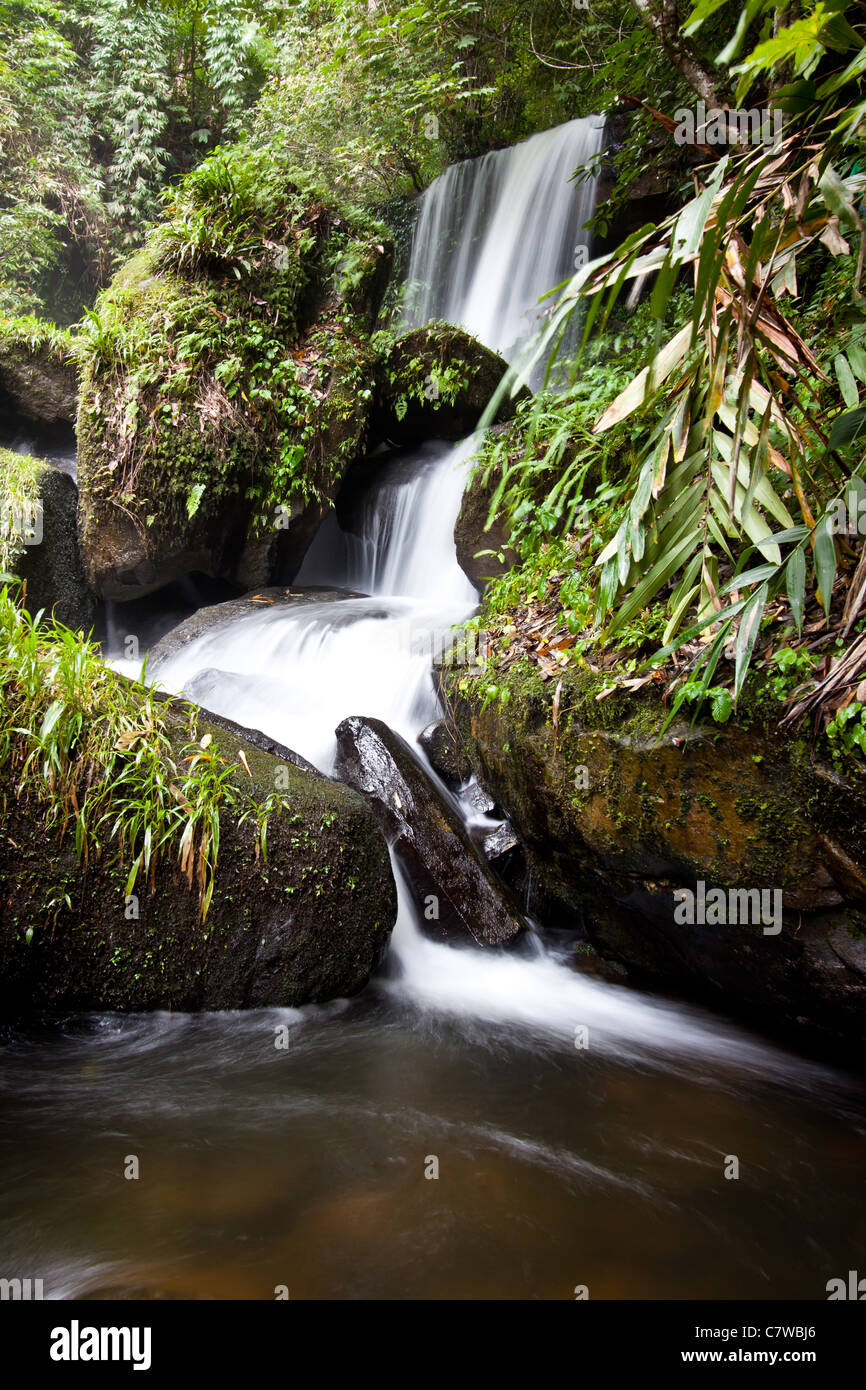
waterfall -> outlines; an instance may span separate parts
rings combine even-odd
[[[467,439],[453,447],[435,442],[376,462],[374,477],[348,531],[329,518],[311,547],[296,584],[336,586],[364,595],[279,606],[231,620],[181,646],[153,669],[161,684],[247,726],[268,733],[327,771],[333,769],[335,728],[349,714],[380,718],[412,743],[420,729],[440,713],[430,660],[449,644],[451,628],[470,617],[479,596],[457,563],[453,532],[477,439]],[[544,133],[517,147],[450,169],[425,194],[409,274],[428,283],[424,296],[413,300],[412,322],[443,314],[469,327],[494,347],[518,348],[531,331],[537,298],[567,274],[594,198],[593,186],[569,184],[569,174],[601,145],[600,121],[583,119]],[[468,953],[425,940],[396,862],[401,901],[391,949],[401,972],[382,987],[415,1005],[486,1017],[516,1017],[543,1030],[560,1031],[565,1019],[580,1019],[593,1004],[622,1049],[631,1023],[648,1043],[655,1030],[667,1043],[684,1021],[651,1004],[638,1024],[633,997],[581,978],[539,947],[536,956],[500,963],[494,953]],[[516,1015],[504,995],[525,1000]],[[700,1028],[688,1034],[696,1047]]]
[[[573,273],[579,246],[588,248],[589,237],[583,226],[594,212],[596,179],[569,182],[575,169],[593,159],[603,146],[604,122],[595,116],[573,121],[537,135],[519,145],[449,167],[423,194],[410,255],[402,325],[413,328],[438,318],[461,326],[510,360],[531,335],[545,311],[537,301]]]

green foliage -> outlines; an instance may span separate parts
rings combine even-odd
[[[277,508],[327,496],[358,444],[359,423],[371,394],[372,356],[360,336],[352,304],[332,293],[341,286],[358,293],[383,252],[382,229],[372,218],[350,222],[351,210],[324,206],[320,189],[308,175],[245,142],[218,149],[178,184],[164,220],[84,318],[75,346],[84,382],[79,418],[85,509],[89,519],[97,497],[121,507],[154,547],[180,531],[206,536],[208,521],[230,496],[238,500],[239,514],[251,505],[253,533],[273,536]],[[329,311],[317,333],[310,333],[309,318],[331,294]]]
[[[287,808],[279,797],[258,800],[244,788],[245,772],[222,757],[208,734],[198,739],[195,709],[190,709],[185,738],[168,722],[165,705],[157,701],[151,688],[132,686],[104,665],[97,647],[58,625],[44,625],[16,604],[5,587],[0,592],[0,761],[15,796],[42,805],[47,824],[72,835],[79,862],[109,856],[124,879],[127,893],[151,883],[160,857],[174,857],[190,889],[198,889],[200,917],[204,921],[212,898],[219,851],[221,814],[254,822],[256,855],[263,852],[269,815]]]
[[[0,312],[44,312],[72,320],[106,280],[116,258],[142,241],[148,225],[158,216],[164,189],[208,148],[236,132],[262,87],[273,61],[272,15],[256,19],[255,8],[219,0],[72,0],[63,7],[50,0],[0,0]]]
[[[771,667],[775,673],[766,681],[766,687],[779,702],[787,702],[792,692],[812,676],[815,668],[815,663],[808,651],[788,646],[782,646],[773,651],[770,656]]]
[[[200,157],[248,133],[264,154],[314,174],[334,197],[372,203],[423,187],[450,161],[513,141],[590,108],[596,88],[583,89],[563,58],[575,49],[575,13],[567,0],[434,0],[433,5],[414,0],[349,0],[243,3],[232,0],[68,0],[0,0],[0,312],[37,312],[72,322],[106,282],[118,258],[140,244],[159,214],[162,196]],[[580,15],[591,49],[595,30],[628,46],[637,27],[626,0],[604,0],[604,16]]]
[[[525,456],[499,486],[492,511],[503,506],[519,523],[523,506],[532,532],[575,524],[587,489],[588,433],[626,443],[628,422],[639,415],[644,439],[625,471],[603,479],[614,489],[610,507],[600,516],[605,542],[596,557],[595,618],[607,642],[652,604],[663,605],[667,618],[656,663],[687,647],[691,672],[701,670],[705,696],[723,652],[732,654],[734,699],[743,688],[765,614],[782,595],[799,630],[811,588],[829,616],[841,554],[833,523],[841,497],[863,492],[857,437],[866,360],[862,344],[866,318],[860,292],[862,261],[848,275],[843,344],[821,326],[820,352],[833,345],[832,377],[782,307],[783,296],[797,297],[798,267],[813,275],[816,255],[851,258],[847,235],[866,236],[858,210],[865,182],[844,151],[854,128],[839,112],[859,100],[861,63],[845,66],[864,41],[844,20],[840,3],[829,28],[839,82],[823,75],[777,146],[735,147],[696,178],[697,195],[657,227],[646,227],[577,273],[561,295],[544,333],[512,375],[512,390],[526,380],[536,363],[556,351],[577,314],[581,314],[584,348],[609,322],[623,286],[640,275],[654,275],[644,364],[587,430],[582,419],[556,433],[546,423],[550,402],[540,396],[524,423]],[[693,288],[689,315],[670,337],[670,303],[675,286],[687,275]],[[547,471],[558,477],[536,521],[533,476]],[[828,114],[825,99],[831,90],[836,107]]]
[[[835,715],[828,723],[825,731],[831,750],[831,755],[835,763],[840,765],[848,758],[853,758],[859,761],[866,757],[866,704],[855,700],[839,709]]]
[[[25,548],[22,526],[28,524],[30,519],[35,517],[39,502],[38,470],[44,465],[41,460],[0,448],[0,583],[9,580]]]

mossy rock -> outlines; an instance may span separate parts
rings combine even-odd
[[[33,800],[2,776],[3,813],[0,834],[0,1018],[70,1010],[206,1010],[299,1005],[358,993],[383,957],[396,916],[396,893],[387,847],[369,808],[357,792],[321,774],[279,744],[176,701],[167,706],[168,728],[179,745],[187,741],[192,716],[196,739],[209,734],[220,755],[237,767],[243,789],[262,805],[278,784],[287,807],[271,812],[267,836],[267,858],[256,854],[254,819],[222,812],[215,889],[206,919],[200,919],[199,900],[174,858],[160,857],[151,881],[135,885],[136,898],[126,897],[126,875],[108,851],[81,864],[70,833],[62,834],[62,819],[46,824],[44,803]]]
[[[624,691],[599,700],[603,683],[589,671],[563,672],[557,718],[553,712],[555,682],[518,665],[505,674],[474,681],[447,670],[441,675],[457,719],[458,735],[480,780],[507,812],[526,850],[531,914],[551,926],[578,928],[602,954],[629,967],[637,979],[693,995],[782,1031],[804,1029],[825,1040],[866,1040],[866,861],[862,828],[866,820],[866,779],[848,780],[807,756],[795,738],[786,739],[753,726],[674,723],[661,734],[667,711],[651,687],[635,695]],[[677,924],[674,893],[701,883],[725,890],[780,890],[781,931],[770,934],[760,922]],[[483,687],[496,682],[497,698],[487,699]]]
[[[348,466],[363,448],[372,393],[374,357],[367,335],[386,280],[391,250],[375,229],[351,226],[338,213],[304,199],[288,183],[283,195],[248,213],[203,255],[192,250],[180,213],[153,233],[147,246],[123,267],[99,302],[81,351],[84,364],[78,418],[81,547],[89,583],[98,596],[119,601],[139,597],[193,571],[247,585],[292,578]],[[203,195],[191,208],[211,228],[209,205]]]
[[[76,416],[77,372],[72,355],[70,335],[36,319],[0,319],[0,410],[4,406],[27,421],[48,426],[73,425]]]
[[[77,492],[75,483],[69,475],[47,462],[0,448],[0,493],[2,512],[4,568],[26,584],[26,607],[33,615],[41,610],[64,625],[87,633],[91,630],[95,616],[95,604],[87,585],[78,545],[76,524]]]
[[[444,323],[436,323],[400,334],[380,357],[376,373],[376,391],[371,427],[371,442],[385,441],[398,446],[416,445],[432,438],[454,441],[464,438],[475,429],[508,368],[504,359],[461,329]],[[529,394],[525,389],[514,399],[506,398],[498,409],[496,421],[510,420],[519,401]]]

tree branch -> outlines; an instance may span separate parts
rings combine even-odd
[[[676,69],[692,89],[706,104],[709,109],[723,108],[728,105],[720,79],[712,74],[701,60],[693,43],[681,33],[681,23],[677,8],[676,0],[631,0],[634,7],[642,20],[655,36]]]

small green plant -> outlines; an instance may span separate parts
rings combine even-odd
[[[831,749],[831,755],[835,764],[840,765],[848,758],[855,758],[859,763],[866,755],[866,704],[855,700],[839,710],[827,724],[825,733]]]
[[[802,648],[782,647],[775,650],[770,656],[770,664],[775,673],[766,681],[766,687],[780,703],[787,701],[793,690],[810,678],[814,674],[815,662],[808,652]]]

